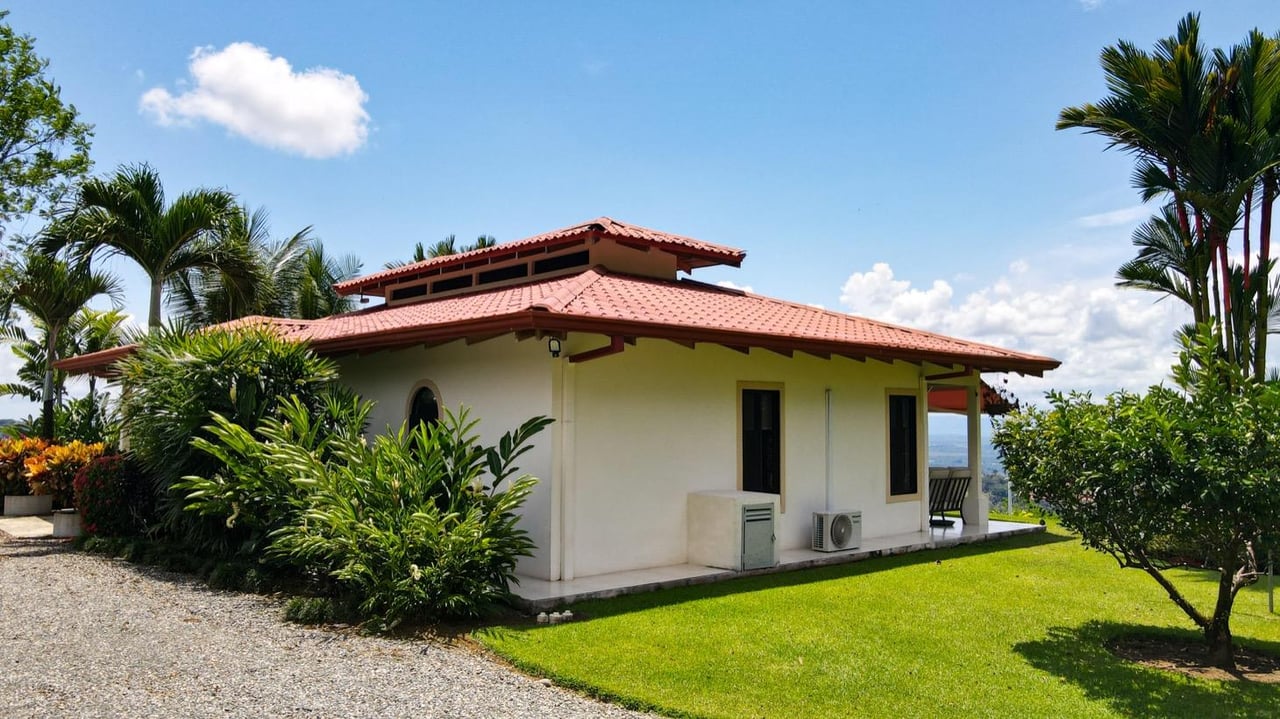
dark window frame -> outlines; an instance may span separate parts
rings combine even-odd
[[[920,419],[919,392],[915,390],[889,390],[886,394],[886,491],[888,501],[901,501],[917,499],[921,496],[921,474],[919,465],[920,451]]]
[[[758,382],[739,382],[736,389],[738,482],[738,490],[776,493],[779,497],[780,511],[785,511],[786,475],[786,407],[785,388],[782,383]],[[776,425],[772,430],[773,440],[764,439],[765,443],[754,447],[751,445],[762,438],[749,436],[747,411],[752,408],[759,409],[758,400],[762,398],[759,393],[771,393],[775,398],[770,419],[776,421]],[[773,473],[776,477],[776,492],[772,491],[773,481],[763,476],[757,477],[748,467],[749,461],[748,454],[754,452],[765,452],[764,457],[772,456],[767,461],[775,465]]]
[[[430,424],[437,424],[441,417],[442,405],[439,392],[435,385],[429,382],[421,382],[414,387],[409,396],[406,412],[406,423],[409,430],[415,429],[421,420],[416,418],[415,414],[418,410],[418,398],[424,391],[429,393],[434,403],[434,417],[426,420]]]

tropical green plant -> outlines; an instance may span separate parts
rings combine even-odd
[[[135,262],[147,275],[150,281],[149,327],[156,329],[161,325],[161,298],[166,284],[176,280],[181,272],[204,268],[232,273],[245,272],[243,254],[228,250],[218,235],[240,214],[233,195],[223,190],[200,189],[184,193],[168,204],[159,174],[147,164],[120,167],[110,178],[92,178],[80,183],[71,209],[43,232],[39,245],[46,253],[73,246],[85,256],[101,251],[109,255],[122,255]]]
[[[0,224],[16,216],[32,212],[55,200],[65,182],[84,176],[90,166],[89,150],[93,127],[81,121],[74,105],[63,103],[58,86],[45,75],[50,61],[36,54],[32,36],[17,34],[5,19],[10,12],[4,9],[0,14],[0,108]]]
[[[513,478],[516,460],[530,449],[530,440],[551,421],[540,417],[529,420],[490,448],[479,443],[467,410],[447,414],[440,422],[366,440],[360,433],[370,407],[369,403],[332,407],[327,417],[341,420],[325,429],[313,422],[303,404],[288,400],[281,405],[279,419],[263,421],[256,436],[218,416],[209,430],[210,438],[196,443],[227,469],[220,475],[186,477],[182,485],[188,492],[188,509],[232,522],[253,522],[261,531],[272,528],[269,555],[306,573],[328,574],[376,628],[390,628],[409,618],[475,617],[494,603],[507,599],[516,561],[534,547],[524,531],[516,527],[516,514],[537,481],[528,475]]]
[[[81,516],[82,529],[86,534],[119,537],[137,536],[146,526],[151,498],[151,491],[140,471],[127,457],[117,454],[99,457],[80,469],[74,479],[75,506]]]
[[[1138,568],[1151,575],[1204,634],[1210,661],[1218,667],[1235,668],[1230,619],[1236,595],[1264,571],[1257,549],[1261,543],[1274,542],[1280,527],[1280,387],[1256,381],[1240,366],[1220,356],[1210,330],[1202,328],[1195,338],[1183,338],[1184,350],[1173,374],[1178,389],[1155,385],[1143,396],[1120,392],[1097,404],[1087,395],[1050,393],[1050,410],[1031,408],[1006,416],[992,439],[1014,484],[1040,501],[1049,502],[1065,526],[1079,533],[1086,546],[1112,555],[1123,568]],[[1170,566],[1202,565],[1216,573],[1217,592],[1212,611],[1202,611],[1166,575]],[[1182,548],[1181,553],[1168,553],[1169,546]]]
[[[497,239],[489,235],[480,235],[474,243],[467,245],[457,246],[455,235],[451,234],[427,248],[422,242],[415,243],[414,253],[409,261],[390,261],[383,266],[387,269],[392,269],[438,257],[451,255],[490,247],[497,244]]]
[[[222,469],[216,459],[192,447],[192,439],[209,436],[205,429],[214,413],[251,432],[277,412],[282,398],[294,396],[311,412],[320,412],[338,371],[331,360],[319,358],[304,345],[284,340],[267,327],[248,327],[232,331],[212,329],[192,333],[181,328],[161,329],[142,339],[135,353],[117,363],[123,388],[121,403],[123,430],[133,454],[153,481],[157,494],[160,531],[210,551],[233,552],[225,526],[193,523],[196,515],[182,511],[184,496],[170,488],[186,475],[212,476]]]
[[[1119,270],[1120,284],[1174,296],[1191,307],[1194,326],[1212,322],[1221,352],[1260,379],[1265,378],[1267,341],[1277,294],[1270,246],[1273,210],[1280,190],[1280,38],[1268,37],[1255,30],[1232,49],[1209,51],[1200,43],[1199,16],[1190,13],[1179,24],[1175,35],[1159,41],[1150,53],[1126,41],[1104,49],[1100,57],[1110,94],[1098,103],[1066,108],[1060,114],[1058,129],[1077,128],[1106,137],[1108,145],[1135,155],[1133,181],[1144,201],[1162,198],[1167,203],[1156,218],[1134,233],[1138,256]],[[1244,260],[1238,265],[1230,259],[1229,241],[1239,227]],[[1252,243],[1256,230],[1258,242],[1256,257]]]
[[[351,392],[334,388],[324,398],[319,408],[305,404],[297,395],[279,398],[278,416],[265,417],[253,431],[215,412],[203,436],[193,437],[192,446],[216,460],[217,471],[207,476],[186,476],[174,484],[175,491],[185,494],[186,510],[223,521],[228,530],[236,533],[243,554],[258,557],[270,534],[296,521],[308,505],[310,487],[295,481],[302,472],[300,465],[330,462],[335,448],[345,442],[360,442],[372,404],[360,401]]]
[[[55,398],[53,364],[60,356],[58,351],[63,332],[89,301],[100,295],[118,296],[119,284],[115,277],[92,271],[86,261],[71,262],[29,250],[17,264],[14,273],[16,282],[0,291],[0,316],[9,316],[8,307],[17,306],[41,326],[44,343],[44,376],[40,396],[42,403],[42,437],[53,439]]]

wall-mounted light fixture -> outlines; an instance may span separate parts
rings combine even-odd
[[[363,294],[365,293],[361,293],[359,299],[359,303],[363,305],[369,303],[370,299]]]
[[[560,357],[562,348],[561,345],[561,341],[555,337],[551,337],[548,339],[547,348],[552,358],[556,358]]]

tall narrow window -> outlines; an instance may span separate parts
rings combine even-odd
[[[417,427],[419,423],[435,424],[439,419],[439,405],[435,394],[431,388],[423,386],[416,390],[411,402],[409,417],[409,430]]]
[[[888,398],[889,444],[889,496],[915,495],[918,491],[917,396],[905,394],[890,394]]]
[[[741,390],[741,465],[743,490],[777,494],[781,494],[782,440],[781,413],[781,390],[745,388]]]

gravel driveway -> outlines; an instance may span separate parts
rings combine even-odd
[[[641,715],[550,687],[475,654],[435,643],[395,641],[309,629],[281,622],[277,605],[261,597],[212,591],[179,576],[71,551],[50,540],[0,539],[0,717],[31,717],[637,717]]]

